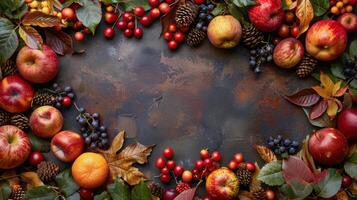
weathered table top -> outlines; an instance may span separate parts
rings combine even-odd
[[[175,151],[175,160],[181,162],[186,167],[193,167],[195,161],[199,156],[199,150],[204,147],[214,150],[219,149],[223,155],[223,163],[227,163],[235,152],[242,152],[248,160],[254,160],[258,158],[253,148],[254,144],[263,142],[271,135],[281,134],[300,141],[312,130],[302,110],[290,104],[282,98],[283,94],[291,93],[313,84],[314,80],[301,80],[296,78],[294,70],[285,70],[272,66],[265,67],[263,73],[258,76],[251,71],[248,66],[248,50],[241,46],[235,49],[226,50],[214,48],[207,40],[200,48],[192,49],[183,44],[176,53],[169,51],[164,40],[159,38],[161,24],[157,23],[152,27],[144,30],[144,37],[140,40],[124,38],[117,30],[114,40],[105,40],[102,35],[103,23],[94,38],[89,38],[82,44],[77,46],[86,50],[85,54],[65,57],[61,58],[61,69],[58,79],[59,83],[72,86],[76,91],[78,103],[90,112],[100,112],[103,123],[110,128],[112,138],[119,130],[126,129],[128,137],[145,144],[157,144],[151,157],[149,165],[143,168],[148,176],[157,175],[158,171],[154,170],[154,161],[166,146],[171,146]],[[75,113],[73,109],[64,112],[66,122],[65,129],[79,130],[75,121]]]

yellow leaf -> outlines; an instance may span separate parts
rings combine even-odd
[[[328,93],[328,91],[324,90],[326,89],[321,87],[321,86],[315,86],[311,88],[317,92],[319,96],[323,97],[325,99],[330,99],[331,97],[330,93]]]
[[[296,11],[295,13],[297,17],[299,20],[299,36],[308,30],[310,23],[312,20],[314,16],[313,8],[311,3],[310,0],[298,0],[297,3]]]
[[[332,96],[335,96],[336,93],[337,95],[337,93],[340,89],[341,88],[342,80],[341,80],[337,82],[333,85],[332,92]]]
[[[322,71],[321,70],[320,77],[320,81],[322,86],[330,95],[331,96],[332,96],[333,88],[334,90],[334,85],[335,85],[328,75],[326,74]]]
[[[339,107],[337,103],[336,104],[335,100],[329,100],[328,103],[328,107],[326,113],[327,111],[328,116],[332,119],[335,117],[338,111]]]
[[[288,10],[291,10],[295,9],[297,5],[297,1],[289,0],[285,0],[285,5],[287,6]]]
[[[44,184],[40,179],[37,173],[35,172],[23,172],[21,175],[21,176],[27,183],[27,189],[32,189],[30,188],[37,187],[45,185]]]

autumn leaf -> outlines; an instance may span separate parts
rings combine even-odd
[[[310,119],[313,120],[318,118],[325,113],[326,109],[327,109],[328,105],[326,100],[323,100],[318,103],[314,105],[310,111],[309,116]]]
[[[73,49],[73,44],[72,37],[66,33],[62,31],[58,32],[59,31],[54,31],[46,30],[45,32],[46,40],[46,44],[50,46],[57,54],[63,55],[67,54],[71,54],[75,51]]]
[[[282,166],[284,179],[289,185],[289,182],[296,180],[302,183],[313,183],[315,180],[315,176],[305,162],[299,158],[295,156],[289,156],[288,158],[283,160],[283,164]]]
[[[308,144],[309,136],[307,136],[304,141],[301,149],[300,152],[298,152],[297,156],[301,158],[307,165],[314,174],[320,173],[320,170],[318,170],[315,164],[314,160],[311,155],[308,148]]]
[[[110,172],[112,179],[121,178],[126,181],[130,185],[136,185],[141,181],[145,179],[145,175],[137,168],[132,165],[136,163],[141,164],[148,163],[148,157],[151,153],[154,145],[150,146],[146,146],[139,143],[131,144],[127,145],[122,151],[121,149],[123,145],[124,141],[125,132],[121,130],[114,139],[109,149],[105,151],[101,150],[96,150],[102,154],[107,161],[109,166]]]
[[[47,27],[62,26],[61,20],[56,16],[51,15],[38,11],[34,11],[36,12],[31,12],[24,17],[22,21],[22,24],[25,25],[30,25],[34,26]]]
[[[176,197],[175,196],[174,200],[193,200],[195,193],[197,188],[195,187],[190,189],[189,189],[182,192]]]
[[[249,186],[249,190],[252,191],[256,189],[261,187],[262,185],[262,183],[259,179],[258,181],[258,177],[260,172],[260,168],[258,164],[256,162],[255,164],[256,168],[253,174],[252,175],[252,180]]]
[[[175,18],[176,12],[179,6],[186,3],[187,0],[176,0],[173,4],[169,5],[171,6],[170,12],[163,16],[160,20],[162,25],[162,29],[161,34],[162,34],[167,31],[168,31],[169,27],[170,24],[175,23]]]
[[[310,23],[314,17],[313,7],[310,1],[311,0],[297,0],[297,4],[295,14],[299,20],[299,33],[298,37],[302,34],[307,31],[310,25]]]
[[[273,151],[267,147],[260,145],[256,145],[255,148],[258,153],[264,162],[269,163],[275,160],[277,160],[277,158]]]
[[[20,26],[19,30],[19,34],[20,36],[23,40],[27,46],[33,49],[42,49],[43,41],[42,37],[41,36],[33,27],[29,26]]]
[[[292,10],[296,8],[297,4],[297,1],[289,0],[283,0],[285,1],[285,5],[286,5],[288,10]]]
[[[11,185],[20,184],[20,180],[18,175],[17,175],[15,170],[7,170],[5,171],[1,174],[0,179],[6,179],[11,187]]]
[[[308,89],[304,89],[292,95],[288,95],[284,96],[285,99],[294,104],[300,106],[304,107],[308,107],[313,105],[317,103],[320,99],[320,97],[313,89],[309,88]]]
[[[23,172],[22,174],[21,172],[21,176],[27,183],[27,188],[28,190],[35,187],[43,186],[44,184],[41,180],[36,172]]]

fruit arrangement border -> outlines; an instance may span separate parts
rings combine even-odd
[[[0,59],[1,67],[0,100],[0,199],[20,199],[149,200],[153,199],[174,200],[197,200],[268,199],[352,199],[357,197],[357,110],[353,108],[357,98],[357,39],[357,15],[356,0],[162,0],[100,0],[1,0],[0,5]],[[159,175],[150,181],[134,164],[146,164],[154,146],[136,143],[123,146],[125,139],[125,131],[119,132],[111,142],[108,137],[107,128],[102,124],[100,113],[90,113],[75,103],[75,91],[69,86],[63,87],[53,82],[59,70],[59,55],[83,53],[75,50],[73,41],[82,42],[91,34],[95,35],[96,27],[103,20],[107,25],[102,34],[107,39],[112,39],[119,31],[127,38],[142,39],[145,29],[158,19],[162,25],[161,38],[167,41],[168,49],[175,50],[184,43],[193,48],[199,46],[207,37],[214,48],[233,48],[241,44],[249,49],[249,65],[254,73],[262,73],[267,62],[283,69],[295,68],[298,78],[313,77],[318,81],[318,85],[284,96],[286,100],[302,109],[312,126],[319,128],[300,142],[278,136],[267,138],[266,144],[258,144],[253,146],[265,164],[260,168],[257,162],[248,160],[238,151],[228,164],[221,163],[221,152],[203,149],[199,152],[200,158],[193,169],[186,169],[174,160],[174,149],[168,147],[163,150],[162,155],[154,160]],[[63,130],[63,118],[60,110],[73,107],[78,113],[76,120],[80,128],[75,131]]]

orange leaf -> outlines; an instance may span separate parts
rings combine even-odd
[[[335,100],[328,100],[328,104],[327,113],[331,120],[332,119],[336,116],[336,115],[338,111],[339,107],[337,103],[336,104]]]
[[[24,17],[22,21],[22,24],[27,25],[38,26],[43,27],[47,27],[62,26],[61,20],[56,16],[51,15],[43,13],[39,11],[34,11],[36,12],[31,12]]]
[[[334,95],[334,97],[339,97],[343,96],[346,92],[348,88],[348,85],[347,85],[344,87],[339,89]]]
[[[319,95],[324,98],[326,99],[330,99],[331,97],[330,93],[328,93],[328,91],[324,90],[326,89],[321,87],[321,86],[315,86],[311,88],[316,91],[318,94]]]
[[[299,33],[298,37],[306,31],[308,30],[310,23],[312,20],[314,16],[313,8],[311,3],[310,0],[297,0],[296,12],[295,13],[297,17],[299,20]]]

